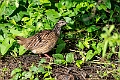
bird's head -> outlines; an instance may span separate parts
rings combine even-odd
[[[57,27],[61,27],[67,24],[68,23],[62,20],[60,20],[56,23]]]
[[[61,27],[67,24],[65,21],[61,20],[59,20],[56,24],[53,30],[56,34],[58,37],[60,35]]]

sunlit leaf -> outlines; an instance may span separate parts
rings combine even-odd
[[[68,53],[66,56],[66,62],[71,63],[74,61],[74,54],[72,53]]]
[[[23,55],[26,51],[25,47],[24,46],[20,46],[19,49],[19,55]]]
[[[11,76],[12,76],[22,71],[20,68],[16,68],[11,72]]]
[[[86,54],[86,61],[91,60],[95,54],[94,54],[92,50],[89,50]]]

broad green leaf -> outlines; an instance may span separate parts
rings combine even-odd
[[[35,78],[34,80],[39,80],[39,78]]]
[[[11,5],[9,4],[7,8],[5,10],[6,15],[8,16],[13,15],[11,14],[15,11],[16,7],[15,5]]]
[[[61,51],[65,48],[66,44],[63,40],[60,39],[59,38],[57,47],[56,52],[57,54],[61,53]]]
[[[57,53],[61,53],[61,52],[65,47],[66,43],[62,43],[58,45],[57,46],[56,53],[59,54]]]
[[[22,70],[20,68],[16,68],[11,72],[11,76],[15,75],[16,74],[21,72]]]
[[[97,45],[97,53],[100,54],[102,50],[103,45],[100,41]]]
[[[33,75],[32,72],[27,72],[25,75],[25,79],[30,79],[32,76]]]
[[[68,53],[66,56],[66,62],[71,63],[74,61],[74,54],[72,53]]]
[[[29,20],[31,18],[25,17],[23,17],[21,21],[25,21],[24,22]]]
[[[77,67],[80,67],[83,63],[85,61],[81,60],[77,60],[76,63]]]
[[[43,75],[45,72],[45,68],[44,70],[43,66],[39,66],[38,69],[37,73],[38,72],[42,72]]]
[[[0,46],[1,51],[2,55],[4,55],[12,45],[14,41],[14,39],[10,38],[5,38]]]
[[[39,63],[45,63],[46,61],[46,59],[42,58]]]
[[[58,21],[57,17],[58,18],[62,15],[53,9],[49,9],[48,11],[47,9],[45,15],[48,17],[46,18],[54,22]]]
[[[96,50],[97,50],[96,42],[92,42],[92,44],[91,44],[93,49]]]
[[[17,8],[19,7],[19,3],[18,0],[16,0],[15,4]]]
[[[91,60],[95,54],[94,54],[92,50],[89,50],[86,54],[86,61]]]
[[[13,19],[9,21],[11,22],[11,23],[15,25],[16,25],[16,23],[14,19]]]
[[[69,17],[64,17],[65,21],[67,22],[71,22],[72,19]]]
[[[0,41],[1,43],[4,39],[2,35],[0,35]]]
[[[31,66],[30,69],[30,71],[32,71],[36,73],[37,73],[38,69],[36,66]]]
[[[111,2],[110,1],[112,0],[106,0],[105,3],[106,7],[110,9],[111,9]]]
[[[105,5],[101,4],[100,3],[100,7],[104,10],[106,11],[106,9],[107,9]]]
[[[55,59],[59,59],[63,60],[64,58],[62,54],[53,54],[53,56]]]
[[[76,44],[77,47],[83,50],[84,48],[84,46],[80,40],[79,39],[78,44]]]
[[[54,63],[59,64],[65,64],[65,60],[61,59],[56,59],[55,58]]]
[[[48,72],[44,74],[44,78],[47,78],[45,77],[49,76],[49,73]]]
[[[84,39],[86,40],[83,42],[83,45],[88,48],[90,47],[89,40],[90,42],[90,38],[89,37]]]
[[[40,0],[41,5],[42,4],[49,3],[51,2],[48,0]]]
[[[96,18],[96,24],[100,19],[102,17],[99,16],[97,17]]]
[[[92,32],[98,30],[100,28],[98,28],[94,25],[93,25],[87,28],[88,33],[89,32]]]
[[[20,46],[19,49],[19,55],[23,55],[26,51],[25,47],[24,46]]]
[[[9,80],[19,80],[19,78],[21,74],[19,73],[18,73],[14,75],[12,79]]]
[[[23,36],[25,34],[21,33],[21,31],[16,30],[18,29],[12,28],[10,29],[10,33],[11,33],[16,36]]]

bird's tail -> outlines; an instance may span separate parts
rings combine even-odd
[[[17,36],[15,37],[20,45],[23,45],[25,40],[26,39],[20,36]]]

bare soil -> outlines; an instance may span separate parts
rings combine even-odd
[[[104,68],[103,69],[102,64],[90,63],[85,64],[87,63],[83,64],[79,69],[75,64],[68,64],[67,66],[63,65],[51,65],[53,70],[52,69],[52,74],[51,76],[56,78],[58,80],[115,80],[112,75],[110,72],[109,75],[105,77],[100,77],[98,73],[99,71],[104,72],[104,70],[108,70],[113,68]],[[22,69],[26,71],[26,70],[30,69],[29,68],[32,64],[37,65],[38,65],[38,63],[40,59],[41,58],[37,55],[25,55],[15,58],[11,56],[7,56],[7,57],[1,59],[0,62],[0,80],[8,80],[12,77],[10,75],[12,70],[18,67],[22,66]],[[40,80],[42,80],[41,78]]]

